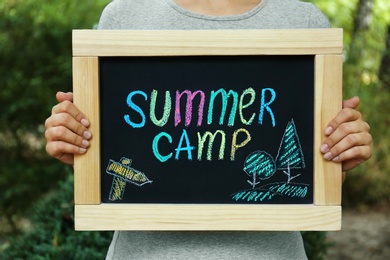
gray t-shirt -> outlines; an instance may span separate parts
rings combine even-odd
[[[257,6],[253,9],[240,15],[222,16],[211,16],[195,13],[187,10],[175,4],[174,0],[115,0],[107,6],[102,15],[99,25],[99,29],[145,29],[158,30],[171,29],[186,30],[209,29],[277,29],[322,28],[329,27],[329,22],[325,15],[311,3],[307,3],[295,0],[264,0]]]
[[[264,0],[253,9],[240,15],[222,16],[212,16],[195,13],[178,6],[173,0],[114,0],[103,10],[98,29],[160,30],[237,29],[280,29],[329,28],[329,22],[325,15],[312,4],[294,0]],[[302,238],[299,232],[150,232],[116,231],[109,249],[106,259],[167,259],[171,260],[178,259],[216,259],[220,260],[227,259],[243,259],[247,260],[254,259],[280,260],[285,259],[307,259],[304,249]]]

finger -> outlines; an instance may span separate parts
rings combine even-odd
[[[88,148],[90,144],[87,138],[84,138],[78,135],[71,131],[67,128],[63,126],[56,126],[58,127],[54,127],[48,128],[45,132],[45,137],[47,141],[47,143],[59,141],[67,143],[71,145],[76,146],[82,148]],[[53,151],[54,154],[57,151]]]
[[[371,135],[369,133],[365,132],[360,132],[362,133],[357,133],[348,135],[344,138],[338,143],[326,152],[324,154],[324,159],[329,160],[338,161],[342,161],[347,160],[352,158],[345,157],[345,155],[341,156],[343,154],[347,151],[355,150],[355,147],[363,147],[367,146],[368,147],[371,145],[372,139]]]
[[[74,154],[84,154],[86,151],[86,149],[75,146],[65,142],[59,141],[55,141],[47,143],[46,148],[47,153],[57,159],[67,164],[73,164],[74,158]]]
[[[341,124],[331,135],[326,138],[320,148],[320,149],[322,153],[326,153],[342,140],[348,136],[349,135],[353,134],[366,132],[366,134],[369,130],[369,127],[367,123],[361,120],[350,122],[349,122]],[[353,139],[353,136],[348,137]]]
[[[355,121],[362,118],[361,113],[358,111],[354,109],[350,108],[343,108],[337,115],[328,125],[325,130],[325,135],[329,136],[330,135],[341,125],[347,122]]]
[[[63,101],[73,102],[73,93],[71,92],[66,92],[68,93],[62,92],[57,92],[56,97],[59,103],[65,102]],[[83,115],[82,123],[86,126],[90,125],[89,124],[89,123],[85,116]],[[66,107],[65,108],[66,110]]]
[[[56,94],[56,98],[59,103],[60,103],[64,101],[68,101],[73,102],[73,93],[71,92],[66,92],[68,93],[62,92],[57,92]]]
[[[350,149],[339,155],[339,161],[343,163],[342,166],[342,170],[344,171],[348,171],[354,168],[369,159],[372,155],[371,147],[369,146],[358,146],[351,149]]]
[[[55,114],[66,113],[70,115],[78,122],[79,122],[86,127],[90,126],[89,125],[89,122],[84,114],[71,102],[67,100],[64,101],[54,106],[52,110],[52,115]]]
[[[74,155],[72,154],[63,154],[58,158],[57,159],[66,164],[73,165],[74,165]]]
[[[350,108],[355,109],[359,106],[360,102],[360,101],[359,97],[356,96],[351,98],[347,100],[344,100],[343,103],[343,108]]]
[[[87,127],[86,127],[81,123],[77,121],[70,115],[66,113],[60,113],[58,114],[54,114],[47,119],[45,123],[45,128],[48,129],[55,127],[63,126],[79,136],[81,136],[87,140],[91,139],[92,136]]]

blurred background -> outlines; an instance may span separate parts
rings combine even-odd
[[[49,157],[45,152],[44,123],[56,101],[55,94],[59,90],[72,91],[72,69],[71,29],[90,29],[95,28],[102,10],[109,0],[0,0],[0,259],[104,259],[112,234],[111,232],[73,232],[73,181],[72,168],[64,165]],[[370,160],[348,173],[343,189],[343,230],[339,232],[303,232],[305,244],[309,259],[390,259],[390,96],[390,0],[312,0],[329,18],[333,27],[344,27],[344,99],[358,94],[361,100],[360,110],[370,125],[374,141],[373,147],[374,153]]]

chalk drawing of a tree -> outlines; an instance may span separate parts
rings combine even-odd
[[[291,175],[291,169],[300,169],[305,168],[304,156],[296,129],[295,124],[292,119],[288,124],[283,135],[276,159],[276,166],[277,170],[282,170],[287,175],[288,179],[287,183],[301,175],[302,174],[298,174],[294,176]]]
[[[261,182],[256,179],[264,180],[270,178],[276,171],[276,167],[275,162],[271,155],[263,151],[256,151],[248,155],[244,163],[244,170],[248,175],[253,177],[253,181],[248,181],[249,184],[251,184],[253,189],[255,189],[256,185]]]

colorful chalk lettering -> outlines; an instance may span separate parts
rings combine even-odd
[[[202,136],[200,132],[197,133],[198,137],[198,155],[197,157],[199,161],[201,161],[204,148],[206,142],[208,139],[207,154],[206,159],[209,161],[213,160],[212,159],[212,152],[214,144],[214,142],[218,134],[221,138],[221,140],[218,159],[223,161],[224,157],[226,139],[226,135],[224,131],[220,130],[219,130],[214,133],[212,133],[208,131],[203,134]]]
[[[158,120],[155,113],[156,107],[156,103],[158,92],[157,90],[153,90],[151,94],[150,111],[150,120],[157,126],[163,127],[168,121],[171,109],[171,98],[169,90],[165,92],[165,101],[163,113],[162,118]]]
[[[187,90],[175,92],[174,117],[174,127],[179,126],[182,120],[182,114],[181,107],[182,99],[186,96],[185,105],[185,118],[184,127],[189,127],[192,121],[192,113],[195,99],[199,97],[198,108],[198,114],[197,127],[202,126],[203,122],[205,102],[209,99],[208,105],[207,124],[209,125],[213,124],[213,118],[215,115],[215,103],[218,98],[221,104],[218,124],[223,125],[230,106],[230,111],[227,126],[231,127],[235,125],[235,118],[238,111],[242,125],[250,125],[254,122],[255,114],[253,113],[249,119],[244,119],[243,110],[253,105],[256,97],[256,91],[252,88],[245,89],[240,96],[236,91],[231,90],[227,91],[223,88],[210,91],[209,96],[203,91],[199,90],[193,91]],[[192,151],[197,148],[190,143],[189,133],[184,128],[181,137],[175,150],[175,155],[173,158],[172,153],[165,155],[160,154],[159,149],[159,142],[162,137],[166,137],[171,145],[173,141],[172,137],[167,133],[163,131],[156,135],[152,142],[152,148],[154,156],[161,162],[166,162],[172,158],[179,160],[181,152],[186,152],[186,157],[190,162],[193,158]],[[169,91],[165,91],[165,97],[164,108],[160,119],[156,119],[156,104],[159,91],[154,89],[150,95],[150,106],[149,117],[152,123],[159,127],[165,126],[169,120],[170,113],[172,106],[171,95]],[[197,132],[198,138],[198,147],[197,158],[201,161],[205,142],[207,137],[211,139],[207,148],[207,153],[206,160],[211,161],[211,152],[216,134],[221,134],[222,138],[218,159],[223,161],[226,144],[226,136],[223,130],[218,130],[213,134],[207,131],[203,135]],[[127,124],[133,128],[143,128],[146,123],[146,116],[140,105],[134,104],[133,97],[139,95],[143,97],[146,103],[148,100],[148,96],[144,91],[136,90],[129,93],[127,97],[127,106],[141,117],[141,122],[134,122],[128,113],[124,115],[124,119]],[[272,119],[272,126],[275,127],[275,117],[271,108],[271,104],[276,100],[276,93],[272,88],[261,89],[261,98],[258,124],[263,124],[264,111],[267,111]],[[250,134],[245,128],[241,128],[234,132],[232,139],[230,160],[234,162],[236,151],[240,148],[244,147],[251,139]],[[240,133],[245,133],[246,137],[244,141],[237,145],[237,135]],[[271,99],[266,101],[267,92],[271,92]],[[246,95],[250,95],[250,99],[245,104],[244,100]],[[230,100],[232,105],[228,106]]]
[[[169,134],[165,132],[162,132],[157,135],[156,136],[153,141],[152,148],[154,156],[161,162],[165,162],[169,160],[173,156],[171,152],[170,154],[163,156],[159,151],[159,144],[160,140],[162,137],[166,137],[167,138],[169,143],[172,143],[172,138]]]
[[[256,93],[254,89],[252,88],[247,88],[249,89],[245,89],[240,97],[239,106],[239,111],[241,122],[245,125],[251,125],[253,121],[255,118],[255,113],[253,113],[249,120],[245,119],[243,114],[243,110],[251,106],[255,101],[256,97]],[[246,103],[244,105],[244,100],[246,95],[250,95],[250,100]]]
[[[187,156],[188,160],[192,160],[192,150],[196,149],[195,148],[195,147],[190,145],[190,141],[186,130],[184,128],[180,139],[178,147],[174,150],[176,150],[176,154],[175,159],[178,160],[179,158],[179,156],[182,151],[187,152]],[[183,144],[185,141],[185,145]]]
[[[212,123],[213,119],[214,107],[215,99],[220,95],[221,95],[222,103],[222,107],[220,112],[220,116],[219,125],[223,125],[224,124],[224,120],[227,109],[228,101],[229,97],[232,96],[233,100],[233,102],[228,122],[228,126],[232,126],[234,125],[235,115],[237,110],[238,100],[238,93],[235,91],[231,90],[227,93],[225,89],[220,89],[216,91],[211,91],[207,123],[210,125]]]
[[[150,96],[150,120],[154,125],[162,127],[168,122],[172,106],[174,106],[174,127],[179,126],[182,121],[181,103],[184,96],[188,99],[185,99],[184,126],[189,127],[192,121],[193,104],[195,99],[199,97],[197,126],[203,126],[204,109],[208,97],[207,125],[213,124],[213,120],[216,112],[219,112],[219,118],[218,125],[225,125],[225,119],[229,107],[230,109],[229,117],[227,121],[227,126],[234,126],[237,112],[239,113],[241,122],[240,123],[244,125],[252,125],[255,115],[253,113],[249,119],[245,119],[242,111],[251,106],[255,103],[256,95],[256,91],[252,88],[246,88],[240,96],[233,90],[226,91],[224,88],[210,91],[209,95],[205,92],[201,90],[190,91],[186,89],[182,91],[177,90],[175,93],[175,103],[172,105],[171,95],[169,91],[165,91],[165,102],[161,120],[156,119],[156,102],[158,95],[158,90],[153,90]],[[276,121],[275,116],[271,107],[276,98],[276,93],[274,89],[270,88],[261,89],[260,98],[259,117],[258,124],[263,126],[264,122],[265,110],[271,118],[272,126],[276,127]],[[138,90],[134,90],[127,95],[127,106],[142,117],[141,122],[134,122],[128,113],[124,115],[124,119],[127,124],[134,128],[141,128],[145,126],[146,116],[140,105],[136,104],[133,100],[133,96],[141,95],[147,103],[149,97],[144,91]],[[215,104],[217,99],[221,104],[220,111],[215,111]],[[250,94],[250,100],[244,104],[244,97]],[[272,95],[268,101],[266,97],[268,92]],[[229,100],[232,100],[231,105],[229,106]]]
[[[189,126],[191,122],[192,118],[192,113],[193,101],[198,94],[200,95],[200,103],[198,109],[198,121],[197,125],[200,126],[202,125],[203,117],[203,112],[205,101],[205,96],[204,92],[199,90],[194,92],[188,91],[190,90],[186,90],[182,92],[176,91],[175,122],[175,126],[177,126],[181,121],[180,101],[184,93],[187,97],[186,107],[185,118],[185,126]]]
[[[137,105],[132,101],[133,96],[137,95],[141,95],[147,100],[148,98],[145,92],[141,91],[134,91],[130,93],[127,98],[127,102],[128,106],[136,112],[142,117],[142,121],[139,123],[133,122],[129,115],[128,114],[124,115],[124,119],[126,123],[127,123],[134,128],[141,128],[145,126],[146,118],[144,111]]]
[[[269,114],[271,118],[272,124],[274,127],[276,124],[276,122],[274,114],[270,106],[275,100],[276,98],[276,92],[271,88],[264,88],[266,89],[262,89],[261,101],[259,117],[259,124],[262,125],[264,120],[264,110],[266,110]],[[271,93],[271,97],[269,101],[266,101],[266,96],[267,92],[269,92]]]

